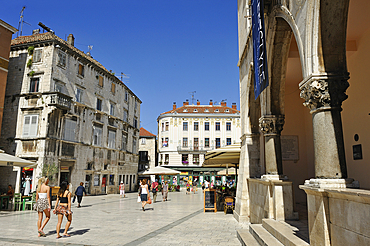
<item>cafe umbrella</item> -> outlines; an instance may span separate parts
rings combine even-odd
[[[2,150],[0,150],[0,166],[10,166],[29,167],[33,167],[37,166],[37,163],[20,158],[9,154],[7,154]]]
[[[174,170],[172,169],[159,166],[155,167],[154,167],[147,170],[139,173],[139,175],[175,175],[180,174],[180,171]]]

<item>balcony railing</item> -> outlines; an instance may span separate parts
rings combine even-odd
[[[194,146],[191,145],[187,146],[177,146],[177,151],[180,152],[205,152],[215,149],[215,146]]]
[[[54,93],[49,95],[50,97],[49,105],[54,105],[61,108],[66,109],[71,109],[71,101],[72,103],[71,97],[70,97],[58,92],[56,92]]]

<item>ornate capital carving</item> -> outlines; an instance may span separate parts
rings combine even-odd
[[[323,109],[341,108],[342,102],[349,97],[344,93],[349,86],[347,78],[323,78],[315,80],[310,80],[303,84],[300,88],[301,90],[300,97],[306,101],[302,104],[307,107],[312,111]]]
[[[263,132],[265,136],[272,135],[280,135],[281,131],[283,130],[283,126],[285,122],[285,117],[282,115],[274,116],[276,115],[268,115],[261,117],[259,120],[259,124],[261,132]]]

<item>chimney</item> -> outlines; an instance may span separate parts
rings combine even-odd
[[[40,29],[36,29],[32,31],[32,35],[37,34],[41,33],[40,32]]]
[[[200,101],[198,99],[197,101],[197,105],[200,105]]]
[[[225,101],[223,101],[221,102],[221,106],[222,106],[226,107],[227,105]]]
[[[209,103],[209,105],[213,105],[213,100],[211,99]]]
[[[75,38],[74,38],[73,34],[69,34],[67,38],[67,43],[73,46],[74,46],[74,42]]]
[[[173,110],[177,109],[176,108],[176,102],[173,102]]]
[[[232,103],[232,109],[233,109],[237,110],[237,106],[236,103]]]
[[[186,99],[186,102],[183,102],[183,106],[189,105],[189,101],[190,100]]]

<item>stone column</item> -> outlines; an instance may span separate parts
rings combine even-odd
[[[260,130],[264,133],[265,141],[265,153],[266,175],[282,175],[283,173],[280,136],[282,129],[283,131],[284,119],[285,117],[282,115],[264,115],[259,120]]]
[[[319,179],[343,179],[347,178],[347,171],[346,167],[341,114],[341,106],[343,101],[348,97],[345,92],[349,85],[348,81],[348,76],[311,76],[310,78],[300,83],[301,92],[299,96],[305,100],[304,105],[311,110],[313,125],[315,164],[315,177]]]

